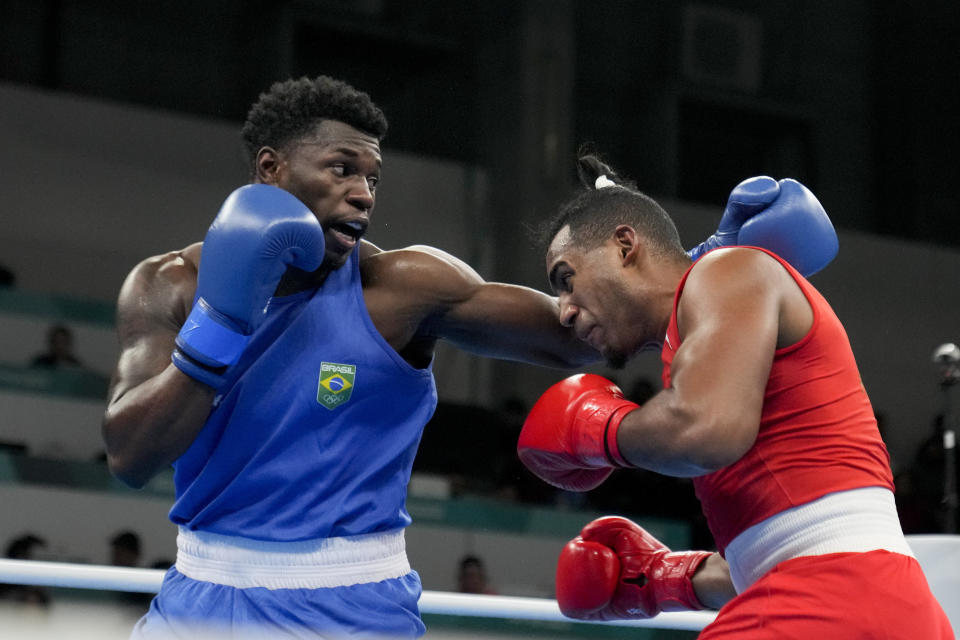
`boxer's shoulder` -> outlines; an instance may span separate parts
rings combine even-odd
[[[122,317],[131,313],[172,315],[182,321],[191,305],[196,288],[197,272],[203,243],[198,242],[184,248],[149,257],[143,260],[135,266],[127,277],[121,289],[118,301],[118,311]]]
[[[706,254],[691,267],[685,288],[687,290],[697,287],[716,287],[741,286],[749,282],[752,286],[769,286],[783,276],[789,277],[785,267],[775,258],[764,251],[748,247],[733,246],[716,249]]]
[[[748,265],[764,263],[779,264],[775,259],[764,251],[754,247],[736,246],[729,246],[715,249],[704,255],[701,260],[696,262],[694,266],[703,272],[704,267],[722,265],[718,268],[743,268]]]
[[[365,289],[387,289],[421,301],[451,302],[467,294],[467,290],[482,283],[482,279],[467,263],[444,251],[427,245],[414,245],[404,248],[376,253],[361,258],[361,273]]]
[[[682,324],[696,306],[715,311],[723,303],[744,313],[751,309],[758,314],[764,308],[771,314],[777,313],[778,330],[777,348],[782,348],[795,343],[807,334],[813,322],[813,312],[811,304],[800,284],[801,276],[793,274],[784,263],[765,251],[749,247],[727,247],[709,252],[691,268],[678,309],[678,321]]]
[[[468,276],[457,267],[458,259],[432,247],[413,246],[407,248],[371,253],[365,256],[361,251],[360,266],[364,300],[369,314],[377,330],[384,339],[413,366],[420,368],[427,366],[431,359],[436,338],[424,334],[424,324],[456,303],[457,296],[464,296]]]
[[[130,277],[135,277],[143,281],[161,281],[176,282],[183,279],[196,278],[203,242],[197,242],[184,248],[159,254],[146,258],[136,265],[131,272]]]

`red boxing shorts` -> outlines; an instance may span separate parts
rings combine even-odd
[[[948,618],[932,594],[923,572],[915,559],[904,555],[879,550],[859,553],[839,553],[795,558],[780,563],[721,609],[716,620],[704,629],[698,640],[801,640],[842,638],[846,640],[919,640],[956,640]]]

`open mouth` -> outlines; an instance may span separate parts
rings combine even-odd
[[[352,221],[350,222],[339,222],[331,224],[329,228],[337,236],[339,241],[345,246],[350,247],[354,246],[360,239],[366,231],[367,225],[361,222]]]

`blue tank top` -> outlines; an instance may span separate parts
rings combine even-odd
[[[262,540],[292,541],[367,533],[405,527],[412,521],[405,508],[406,490],[422,430],[436,408],[437,396],[432,370],[412,368],[379,334],[366,311],[361,284],[358,252],[354,251],[347,265],[331,273],[321,288],[271,300],[264,323],[257,329],[200,433],[187,451],[173,464],[176,498],[169,517],[176,524],[193,529]]]

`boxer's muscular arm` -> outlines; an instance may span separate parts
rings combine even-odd
[[[196,282],[200,244],[184,250],[148,259],[137,266],[126,279],[118,298],[117,329],[120,346],[120,356],[112,378],[102,428],[109,467],[117,477],[131,486],[140,487],[185,451],[202,427],[210,411],[215,390],[184,375],[172,364],[170,356],[178,332],[192,306]]]
[[[152,259],[136,267],[123,286],[118,303],[118,330],[121,352],[102,429],[112,472],[130,485],[140,485],[187,450],[206,420],[215,390],[224,386],[228,370],[238,362],[254,331],[264,321],[266,305],[290,268],[313,274],[323,262],[325,242],[323,230],[315,215],[290,192],[268,184],[248,184],[233,191],[225,200],[201,244],[193,245],[184,251]]]
[[[559,324],[557,299],[529,287],[484,281],[473,269],[458,259],[435,249],[423,248],[430,251],[444,266],[437,271],[441,304],[426,325],[431,333],[465,350],[482,356],[556,367],[573,367],[598,361],[601,355],[576,337],[572,330]]]
[[[364,289],[368,307],[377,306],[376,297],[388,294],[391,326],[377,321],[379,331],[400,352],[406,344],[441,339],[477,355],[556,367],[573,367],[597,361],[601,356],[588,345],[578,340],[571,330],[559,325],[556,299],[533,289],[515,285],[487,282],[464,262],[440,250],[425,246],[417,246],[398,251],[383,252],[366,261]]]
[[[682,340],[671,366],[671,386],[623,418],[616,437],[622,456],[633,465],[670,475],[697,476],[736,462],[756,440],[766,383],[780,336],[780,322],[788,274],[773,258],[751,249],[727,249],[707,255],[691,270],[678,306],[678,323]]]

